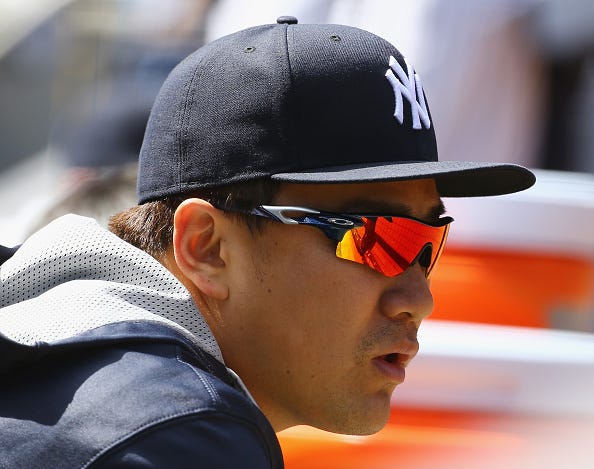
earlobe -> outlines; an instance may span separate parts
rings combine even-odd
[[[186,199],[175,212],[174,221],[173,243],[175,260],[180,270],[204,295],[217,300],[223,300],[227,298],[229,293],[224,274],[226,265],[220,253],[221,242],[220,229],[221,216],[211,204],[201,199]]]

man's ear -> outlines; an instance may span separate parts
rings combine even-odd
[[[207,201],[195,198],[185,200],[179,205],[174,216],[174,223],[173,244],[175,261],[183,274],[204,294],[212,299],[223,300],[228,297],[229,291],[224,275],[225,263],[220,253],[221,241],[220,234],[224,232],[225,221],[222,214]]]

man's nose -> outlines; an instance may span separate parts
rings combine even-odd
[[[391,281],[380,299],[380,311],[386,316],[392,319],[402,318],[408,316],[419,326],[422,320],[429,316],[433,310],[434,305],[433,298],[429,286],[429,282],[425,275],[425,269],[419,263],[415,263],[404,272],[390,280]]]

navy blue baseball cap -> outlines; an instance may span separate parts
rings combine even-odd
[[[294,17],[280,17],[275,24],[256,26],[218,39],[191,54],[172,71],[163,85],[151,111],[140,155],[138,186],[140,203],[209,188],[262,178],[291,183],[355,183],[434,178],[441,197],[457,197],[497,195],[521,191],[535,184],[535,175],[523,166],[496,163],[439,161],[433,123],[420,78],[409,61],[391,44],[372,33],[350,26],[327,24],[298,24]]]

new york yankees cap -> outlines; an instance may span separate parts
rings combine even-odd
[[[148,122],[140,155],[138,190],[140,203],[208,188],[262,178],[293,183],[353,183],[435,178],[440,196],[451,197],[499,195],[524,190],[536,182],[533,173],[519,165],[476,162],[439,161],[433,124],[420,79],[407,59],[391,44],[372,33],[349,26],[330,24],[298,24],[294,17],[280,17],[275,24],[257,26],[223,37],[204,46],[186,58],[170,73],[154,103]]]

